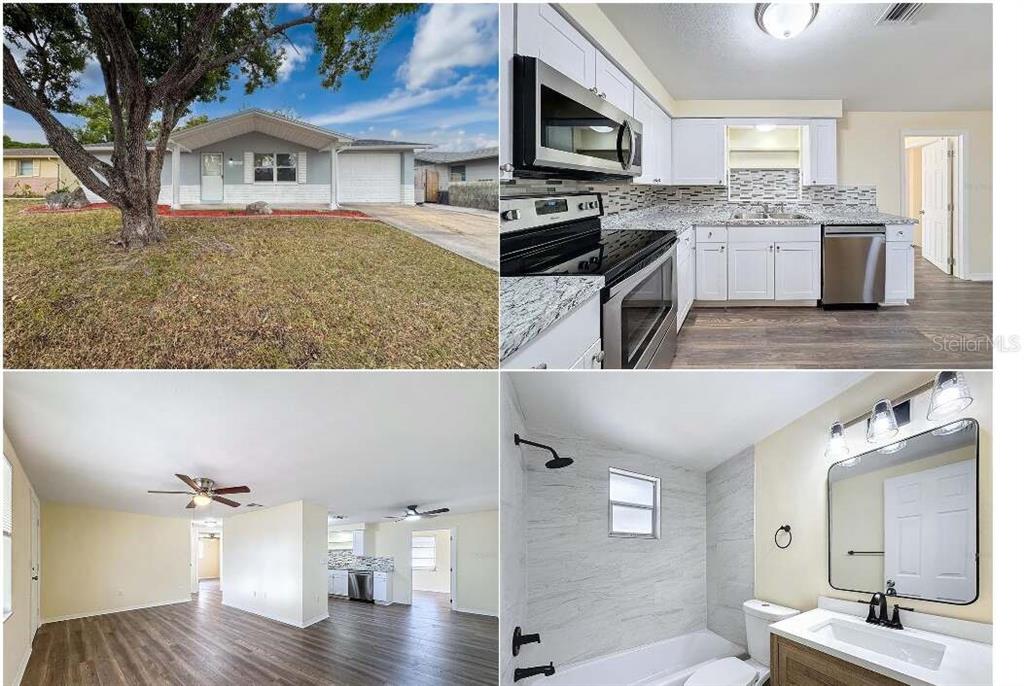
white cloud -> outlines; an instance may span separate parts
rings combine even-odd
[[[387,116],[430,105],[446,99],[459,97],[474,87],[472,77],[466,77],[453,84],[433,89],[425,89],[415,92],[396,90],[381,98],[356,103],[333,112],[316,115],[310,119],[311,123],[324,126],[366,122]]]
[[[456,69],[460,67],[477,67],[495,63],[497,48],[497,5],[477,4],[435,4],[418,20],[416,32],[408,59],[399,70],[399,75],[409,89],[416,90],[435,82],[445,83],[454,77]]]
[[[278,70],[278,82],[281,83],[288,81],[294,71],[301,68],[307,61],[312,53],[312,48],[307,45],[287,43],[281,49],[283,56],[283,60]]]

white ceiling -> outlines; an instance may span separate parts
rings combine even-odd
[[[611,446],[661,458],[698,470],[710,469],[819,406],[870,374],[866,372],[692,372],[572,374],[558,373],[522,373],[504,376],[511,379],[527,426],[531,430],[582,437]]]
[[[246,511],[217,504],[186,512],[187,495],[148,495],[145,490],[180,490],[184,486],[173,473],[212,478],[222,486],[249,485],[253,493],[229,497],[243,503],[258,502],[267,507],[306,498],[347,516],[345,522],[375,521],[415,503],[426,509],[449,507],[455,513],[497,508],[497,374],[482,372],[433,373],[429,372],[221,372],[8,372],[4,374],[4,429],[41,499],[153,514],[220,518]]]
[[[601,4],[605,13],[675,99],[843,99],[845,110],[898,111],[980,110],[992,107],[992,9],[990,4],[927,4],[912,24],[874,26],[886,4],[844,4],[822,3],[817,18],[805,32],[789,40],[778,40],[760,32],[754,21],[754,3],[728,4]]]

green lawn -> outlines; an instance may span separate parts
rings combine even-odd
[[[106,210],[56,214],[28,214],[22,210],[34,201],[4,201],[4,361],[7,368],[426,368],[497,367],[498,279],[494,272],[377,221],[339,218],[163,219],[168,241],[130,254],[111,244],[119,232],[118,212]]]

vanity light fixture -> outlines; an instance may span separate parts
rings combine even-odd
[[[759,28],[767,34],[778,39],[785,40],[796,36],[808,27],[816,18],[819,8],[819,3],[756,3],[755,8],[755,20]]]
[[[849,448],[846,442],[844,432],[844,427],[841,422],[837,421],[831,425],[829,439],[825,454],[826,459],[832,462],[840,461],[846,459],[849,455]]]
[[[962,421],[955,422],[945,425],[933,430],[931,433],[936,436],[945,436],[957,433],[969,427],[971,423],[967,420],[960,420]]]
[[[903,449],[907,444],[907,440],[901,440],[878,449],[878,452],[884,454],[893,454]]]
[[[955,371],[940,371],[935,375],[927,417],[930,420],[936,420],[951,416],[967,408],[974,401],[964,377],[963,372]]]
[[[891,403],[887,398],[876,402],[873,407],[867,423],[867,433],[866,438],[869,443],[879,443],[895,437],[899,431],[897,420]]]

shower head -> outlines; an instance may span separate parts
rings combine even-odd
[[[552,459],[546,462],[545,466],[550,469],[558,469],[566,467],[573,464],[573,459],[559,456],[555,450],[549,446],[522,439],[517,432],[514,436],[515,445],[526,444],[546,450],[552,453]]]

